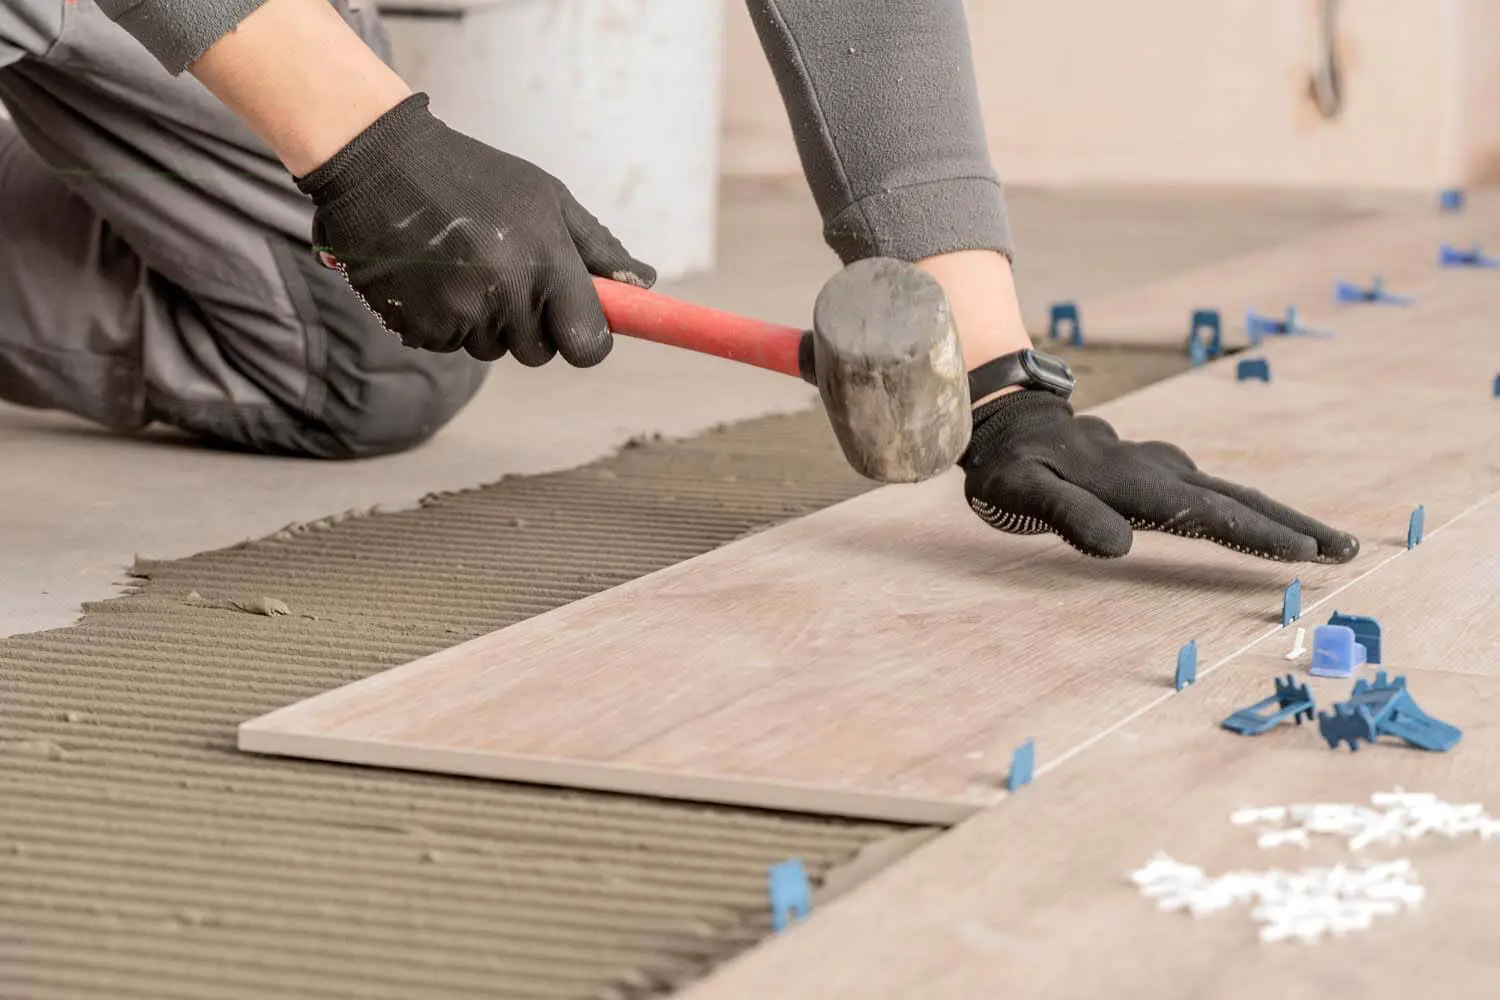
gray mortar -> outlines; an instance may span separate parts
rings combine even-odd
[[[847,468],[820,412],[737,424],[682,442],[641,441],[612,458],[568,473],[509,478],[480,490],[429,497],[415,511],[350,513],[179,562],[139,561],[134,592],[89,606],[79,626],[0,641],[0,994],[6,1000],[300,998],[617,998],[661,995],[750,946],[767,934],[766,867],[791,855],[804,858],[815,878],[841,893],[927,835],[900,828],[241,755],[233,747],[238,722],[625,581],[872,487]],[[1089,406],[1183,368],[1177,354],[1099,348],[1064,352],[1084,377],[1080,405]]]

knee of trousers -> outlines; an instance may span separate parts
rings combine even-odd
[[[372,320],[362,332],[362,343],[355,344],[340,336],[331,335],[325,375],[326,394],[319,421],[327,458],[354,459],[399,453],[423,444],[445,426],[471,401],[483,382],[489,366],[465,354],[439,354],[403,347],[396,336]]]
[[[330,345],[327,364],[318,378],[321,400],[313,407],[268,403],[250,404],[219,399],[188,399],[148,384],[146,391],[146,418],[173,426],[220,448],[288,457],[329,460],[364,459],[415,449],[436,434],[471,400],[484,380],[487,366],[465,355],[439,355],[404,349],[393,335],[373,324],[363,345],[340,341]]]
[[[313,262],[310,253],[297,258],[324,331],[323,400],[314,410],[318,433],[308,436],[307,452],[315,457],[346,459],[371,457],[409,450],[427,441],[463,409],[481,387],[489,366],[463,353],[442,354],[405,347],[396,333],[389,332],[348,287],[342,276]]]

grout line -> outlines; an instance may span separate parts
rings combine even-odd
[[[1289,627],[1278,625],[1260,635],[1198,672],[1198,679],[1182,692],[1174,691],[1166,692],[1057,756],[1035,771],[1035,777],[1039,778],[1064,764],[1173,698],[1197,686],[1200,681],[1221,667],[1236,659],[1269,637]],[[1410,551],[1402,547],[1380,562],[1326,594],[1306,607],[1305,611],[1312,611],[1404,556],[1410,555]],[[1474,513],[1500,496],[1499,490],[1480,499],[1442,524],[1424,533],[1423,542],[1450,526]]]

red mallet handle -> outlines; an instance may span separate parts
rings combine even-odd
[[[596,277],[594,281],[608,324],[614,333],[695,351],[812,381],[810,356],[803,344],[808,332],[793,327],[769,323],[678,300],[628,284]],[[802,357],[809,359],[805,371]]]

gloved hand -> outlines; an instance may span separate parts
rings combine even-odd
[[[1108,423],[1094,416],[1075,416],[1068,402],[1043,390],[1021,390],[1000,397],[976,409],[972,442],[959,464],[966,473],[965,494],[974,512],[997,529],[1016,534],[1055,533],[1088,556],[1121,557],[1130,551],[1134,530],[1161,531],[1189,538],[1201,538],[1247,554],[1278,561],[1348,562],[1358,554],[1358,540],[1284,506],[1254,490],[1204,474],[1182,450],[1166,442],[1123,442]]]
[[[590,367],[605,359],[613,341],[590,277],[594,274],[649,288],[656,271],[631,255],[600,222],[578,204],[560,181],[533,165],[451,129],[429,112],[427,95],[418,92],[385,114],[322,166],[296,182],[316,203],[313,238],[326,263],[339,267],[365,303],[406,345],[438,352],[464,350],[480,360],[495,360],[510,352],[523,366],[542,366],[559,353],[573,366]]]

